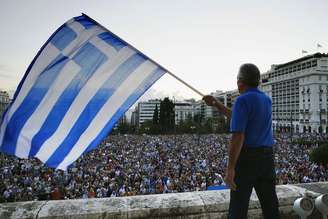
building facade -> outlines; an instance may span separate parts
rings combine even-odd
[[[1,119],[3,114],[7,107],[10,103],[10,99],[9,94],[5,91],[0,91],[0,121]]]
[[[189,100],[180,101],[176,101],[174,104],[175,118],[175,124],[177,125],[181,122],[185,121],[189,118],[193,118],[195,115],[200,114],[201,114],[201,101],[197,101],[193,99],[189,99]]]
[[[148,120],[152,120],[156,106],[157,104],[158,112],[159,114],[160,110],[160,100],[158,99],[152,99],[154,100],[142,101],[144,102],[139,102],[137,108],[137,115],[134,115],[138,122],[138,126],[140,127],[144,122]]]
[[[226,106],[226,107],[231,108],[233,104],[234,101],[239,94],[238,90],[233,90],[224,92],[220,90],[217,90],[217,91],[210,93],[210,94]],[[202,103],[202,112],[203,116],[205,119],[210,118],[217,118],[223,116],[222,113],[219,112],[216,107],[207,106],[203,101]]]
[[[138,120],[139,122],[138,117],[138,106],[136,106],[132,112],[131,115],[131,119],[130,119],[132,127],[133,126],[138,126]]]
[[[308,132],[328,133],[327,119],[328,97],[328,54],[320,53],[316,53],[282,64],[276,65],[272,65],[270,70],[261,75],[261,89],[271,97],[272,101],[272,110],[273,130],[278,131],[291,131],[303,133]]]
[[[211,118],[215,118],[219,116],[220,112],[216,109],[216,107],[209,106],[203,101],[202,100],[201,109],[202,117],[205,119]],[[223,97],[225,93],[226,92],[220,91],[222,90],[218,90],[209,94],[211,95],[222,102],[223,104],[224,100]]]

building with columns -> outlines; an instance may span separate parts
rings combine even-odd
[[[328,133],[328,53],[315,53],[285,63],[272,65],[270,69],[261,75],[261,82],[260,89],[264,91],[272,100],[272,122],[274,131],[291,131],[299,133],[310,133],[314,132],[321,133]],[[175,123],[177,124],[181,121],[185,121],[190,116],[194,116],[201,113],[203,119],[212,118],[217,118],[222,116],[216,108],[208,106],[201,100],[187,100],[175,102]],[[153,113],[157,103],[159,111],[160,100],[152,100],[139,103],[134,115],[133,115],[135,123],[141,124],[146,120],[152,119]],[[210,93],[230,109],[239,94],[238,90],[233,90],[224,92],[220,90]]]
[[[261,75],[261,89],[271,97],[272,101],[272,109],[273,129],[276,130],[292,131],[301,133],[308,132],[328,133],[327,119],[328,95],[328,54],[322,53],[316,53],[285,63],[276,65],[272,65],[270,70]]]
[[[239,94],[238,90],[232,90],[224,92],[220,90],[218,90],[209,94],[211,95],[224,104],[226,107],[231,108],[235,99],[236,99]],[[208,106],[203,102],[202,103],[202,109],[203,117],[206,118],[217,118],[223,115],[214,107]]]
[[[188,99],[190,100],[179,101],[175,101],[174,105],[175,117],[175,123],[177,126],[180,122],[185,121],[189,118],[193,118],[195,115],[200,114],[201,114],[201,100],[197,101],[193,99]]]

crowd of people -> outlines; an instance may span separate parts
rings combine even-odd
[[[111,135],[96,149],[84,155],[71,167],[66,171],[56,170],[46,167],[36,159],[20,159],[0,153],[0,202],[60,199],[95,198],[139,195],[182,192],[207,190],[210,185],[224,185],[224,174],[227,161],[227,146],[231,135],[225,134],[212,134],[210,135],[158,135],[154,136],[146,135]],[[276,135],[276,143],[274,147],[277,178],[277,184],[285,184],[304,183],[322,181],[328,181],[328,166],[316,165],[309,160],[309,151],[317,146],[316,140],[324,137],[316,135],[308,135],[307,139],[312,140],[313,144],[292,144],[290,135]]]

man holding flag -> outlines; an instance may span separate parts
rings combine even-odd
[[[247,218],[248,206],[251,193],[254,187],[263,211],[264,218],[270,218],[275,219],[279,217],[278,201],[275,188],[275,174],[273,150],[272,146],[274,143],[272,132],[272,106],[271,99],[258,89],[260,81],[260,72],[254,64],[243,64],[240,68],[237,78],[237,83],[238,89],[241,95],[237,98],[233,106],[232,112],[212,96],[206,96],[202,99],[210,106],[214,106],[225,115],[231,119],[230,131],[232,135],[228,149],[229,160],[226,172],[225,181],[231,190],[230,194],[229,219],[242,219]]]
[[[29,158],[36,157],[50,167],[65,170],[75,162],[79,157],[95,148],[109,133],[119,119],[142,94],[166,72],[202,96],[204,95],[161,66],[157,63],[89,17],[83,14],[70,20],[64,24],[51,36],[40,50],[28,68],[15,93],[13,101],[3,116],[0,127],[0,151],[22,158]],[[212,96],[207,96],[203,98],[208,105],[217,107],[225,115],[231,118],[231,129],[233,133],[229,147],[229,161],[226,177],[226,183],[231,187],[231,201],[229,211],[230,218],[246,218],[250,194],[254,186],[259,197],[265,218],[279,218],[278,202],[275,190],[275,177],[272,146],[274,142],[272,137],[271,120],[271,100],[258,89],[260,74],[256,66],[251,64],[245,64],[240,67],[237,83],[241,96],[236,99],[232,112]]]

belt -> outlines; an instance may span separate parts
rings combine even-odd
[[[242,153],[271,153],[273,152],[273,148],[271,147],[267,147],[263,146],[259,147],[251,147],[243,146],[241,152]]]

